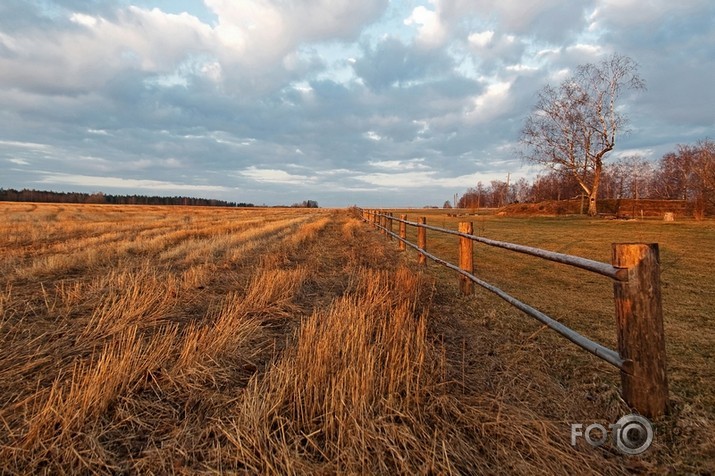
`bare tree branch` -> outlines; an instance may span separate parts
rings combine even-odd
[[[526,120],[521,133],[521,142],[524,148],[524,157],[530,162],[544,165],[555,170],[570,173],[589,197],[589,215],[597,214],[596,199],[601,178],[604,157],[615,148],[616,138],[624,129],[628,120],[618,108],[619,100],[625,89],[640,90],[645,89],[645,81],[637,75],[638,65],[628,57],[615,54],[598,64],[587,64],[579,66],[573,76],[565,80],[556,88],[547,85],[539,92],[537,104]]]

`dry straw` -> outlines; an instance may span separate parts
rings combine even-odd
[[[547,335],[525,327],[498,307],[457,297],[454,287],[435,280],[435,273],[402,265],[391,244],[343,213],[266,210],[259,211],[163,209],[39,206],[28,213],[4,204],[12,237],[0,237],[14,263],[0,284],[0,474],[99,474],[316,474],[525,474],[621,473],[635,469],[653,472],[666,457],[627,460],[610,451],[570,445],[568,422],[583,417],[586,395],[598,395],[589,408],[603,408],[602,416],[624,410],[612,388],[566,364],[549,361],[535,341]],[[43,267],[60,248],[54,239],[96,237],[64,252],[78,267]],[[83,265],[80,259],[112,242],[112,258]]]

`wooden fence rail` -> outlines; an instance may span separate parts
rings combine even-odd
[[[393,214],[370,210],[362,210],[363,219],[377,228],[384,234],[399,241],[400,251],[408,246],[417,250],[419,263],[424,265],[428,258],[460,274],[460,290],[466,294],[471,293],[473,283],[495,294],[528,315],[533,317],[583,349],[620,369],[622,392],[625,401],[640,414],[650,417],[660,416],[667,411],[668,389],[665,361],[665,346],[660,289],[659,253],[657,244],[621,243],[612,245],[612,264],[604,263],[566,254],[474,236],[472,222],[460,222],[458,231],[428,225],[425,217],[419,217],[417,222],[408,221],[406,214],[396,219]],[[538,310],[475,276],[473,269],[473,242],[529,255],[582,269],[611,278],[614,283],[618,347],[616,352],[578,333]],[[427,230],[458,236],[460,263],[456,265],[427,252]],[[417,244],[410,242],[406,237],[408,225],[417,228]],[[393,221],[399,222],[399,234],[393,233]]]

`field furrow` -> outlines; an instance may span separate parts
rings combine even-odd
[[[698,428],[709,428],[711,415],[702,407],[712,396],[707,392],[686,406],[683,388],[709,371],[706,354],[686,361],[675,355],[672,366],[677,415],[656,424],[657,437],[652,450],[640,459],[622,457],[612,449],[570,444],[569,422],[608,422],[629,411],[618,395],[618,373],[576,349],[488,295],[460,296],[455,278],[436,266],[417,267],[413,252],[397,253],[397,245],[346,210],[312,210],[0,204],[0,439],[0,474],[194,474],[198,473],[283,474],[543,474],[652,472],[669,463],[685,473],[708,467],[701,459],[711,448],[704,440],[686,451]],[[488,259],[478,251],[478,272],[551,310],[574,309],[563,318],[609,343],[611,327],[598,318],[605,302],[557,301],[554,294],[538,295],[536,284],[551,275],[548,285],[579,294],[589,284],[550,274],[526,259],[511,263],[497,254]],[[429,249],[452,260],[453,242],[430,236]],[[586,246],[563,239],[554,245],[566,251]],[[497,224],[484,221],[480,232],[488,236]],[[671,339],[675,346],[684,341],[684,327]],[[665,262],[675,252],[668,242]]]

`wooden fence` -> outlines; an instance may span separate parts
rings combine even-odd
[[[398,240],[401,251],[408,246],[417,250],[419,263],[424,265],[428,258],[459,273],[461,291],[466,294],[472,293],[474,283],[490,291],[530,316],[535,318],[575,344],[620,369],[623,399],[637,412],[648,417],[658,417],[667,411],[668,393],[660,286],[659,251],[657,244],[630,243],[613,243],[612,248],[612,260],[610,264],[541,249],[474,236],[472,222],[460,222],[458,231],[428,225],[425,217],[419,217],[417,222],[408,221],[406,214],[397,219],[393,214],[372,210],[361,210],[363,219],[387,235]],[[618,347],[615,351],[585,337],[531,306],[517,299],[474,275],[473,250],[474,242],[525,254],[575,267],[608,277],[613,281]],[[459,237],[459,264],[455,265],[427,252],[427,230]],[[407,241],[407,227],[417,227],[417,244]],[[394,232],[393,225],[399,223],[399,234]]]

